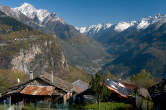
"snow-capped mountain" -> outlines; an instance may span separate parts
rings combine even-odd
[[[158,23],[158,27],[164,23],[166,22],[166,15],[163,15],[159,14],[157,15],[152,17],[152,16],[147,17],[140,19],[142,20],[136,21],[124,22],[120,22],[116,24],[103,24],[105,25],[100,24],[96,25],[92,25],[88,27],[76,27],[77,30],[81,32],[79,33],[82,33],[88,35],[95,35],[100,32],[108,30],[117,32],[119,32],[117,33],[122,32],[130,28],[135,28],[136,31],[142,30],[147,28],[151,25],[157,23]]]
[[[133,21],[129,22],[120,22],[117,24],[115,26],[114,30],[118,32],[121,32],[129,28],[130,27],[134,26],[136,22],[137,21]]]
[[[158,15],[151,17],[153,16],[145,17],[147,18],[143,18],[138,22],[137,26],[137,30],[144,29],[148,28],[150,25],[157,23],[158,25],[159,26],[160,26],[164,23],[166,22],[166,16],[164,13],[163,15],[159,14]]]
[[[88,37],[82,34],[75,29],[75,27],[64,22],[65,21],[54,12],[50,12],[46,10],[42,9],[37,9],[29,3],[25,3],[20,6],[15,8],[12,8],[4,6],[0,6],[0,11],[1,11],[7,15],[25,24],[34,29],[40,30],[42,32],[51,35],[53,35],[57,42],[57,43],[61,49],[68,60],[69,63],[80,68],[81,68],[90,73],[94,73],[105,63],[103,59],[107,57],[105,56],[109,56],[102,45],[95,40]]]
[[[11,8],[14,9],[12,10],[18,13],[21,13],[30,18],[37,21],[42,24],[49,20],[56,21],[60,21],[58,22],[64,23],[64,20],[58,16],[57,15],[55,12],[51,13],[47,11],[49,10],[40,9],[36,9],[35,7],[28,3],[25,3],[20,6],[15,8]]]
[[[85,33],[85,34],[89,33],[90,34],[94,34],[101,31],[101,30],[105,30],[111,27],[113,25],[111,24],[99,24],[95,25],[92,25],[88,27],[77,27],[75,28],[81,32],[79,33]]]

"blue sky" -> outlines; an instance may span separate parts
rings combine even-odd
[[[9,6],[14,7],[18,6],[25,2],[30,3],[36,7],[36,8],[40,8],[47,9],[52,12],[53,11],[54,11],[66,21],[66,22],[75,26],[87,26],[92,24],[105,23],[116,23],[119,21],[124,21],[137,20],[143,17],[149,16],[153,16],[159,13],[164,14],[166,14],[166,0],[0,0],[0,4]]]

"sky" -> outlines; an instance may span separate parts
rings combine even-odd
[[[0,0],[0,4],[2,5],[6,5],[11,7],[15,7],[20,5],[24,3],[25,2],[29,3],[36,7],[38,9],[46,9],[50,11],[51,12],[55,12],[60,16],[69,24],[76,26],[88,26],[94,24],[98,24],[111,23],[113,24],[124,21],[138,20],[143,17],[152,16],[153,16],[159,13],[164,14],[166,14],[166,0]]]

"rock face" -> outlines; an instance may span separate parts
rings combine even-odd
[[[41,73],[46,73],[46,72],[50,73],[51,71],[56,72],[68,72],[69,70],[66,60],[63,54],[61,52],[60,56],[55,56],[53,53],[52,55],[50,54],[52,50],[51,51],[49,47],[48,49],[48,45],[43,45],[37,44],[39,45],[34,44],[28,49],[21,49],[19,53],[13,57],[11,61],[12,69],[15,69],[20,71],[26,74],[28,74],[32,71],[33,72],[37,75]],[[46,56],[49,52],[49,58],[48,56],[46,58]],[[44,43],[48,44],[47,42]]]
[[[26,74],[29,74],[30,72],[30,68],[31,70],[30,66],[31,62],[36,58],[34,57],[42,53],[41,50],[42,49],[38,47],[40,46],[35,45],[37,46],[33,45],[32,48],[31,48],[27,50],[21,49],[18,55],[19,56],[14,56],[14,57],[11,62],[13,70],[14,69],[16,69],[21,71]]]
[[[29,74],[30,72],[31,71],[35,73],[34,75],[36,76],[41,74],[53,72],[56,74],[62,74],[66,73],[66,75],[69,71],[69,68],[67,64],[67,62],[63,54],[60,50],[58,46],[57,47],[56,42],[53,36],[51,36],[44,34],[29,27],[19,22],[14,19],[7,16],[4,13],[0,12],[0,24],[3,28],[4,27],[2,31],[0,31],[0,45],[0,52],[1,50],[0,57],[0,69],[13,69],[18,70],[26,74]]]

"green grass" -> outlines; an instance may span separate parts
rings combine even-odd
[[[2,105],[0,105],[0,110],[4,110],[4,106]]]
[[[134,110],[132,106],[133,105],[122,103],[108,102],[102,102],[100,105],[100,110]],[[98,110],[98,108],[97,104],[89,104],[87,105],[74,105],[72,108],[72,110]]]
[[[132,106],[133,105],[122,103],[108,102],[102,102],[100,105],[100,110],[134,110]],[[98,110],[97,104],[89,104],[87,105],[73,105],[71,110]],[[49,110],[45,108],[46,109],[43,109],[35,108],[31,105],[27,106],[25,106],[24,105],[23,110]],[[0,110],[4,110],[4,106],[2,105],[0,105]],[[54,109],[49,109],[52,110],[56,110]]]

